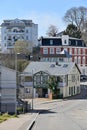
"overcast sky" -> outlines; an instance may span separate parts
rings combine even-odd
[[[29,19],[33,20],[34,23],[38,24],[38,36],[45,36],[48,28],[51,24],[54,25],[56,25],[58,28],[59,32],[63,30],[64,28],[65,30],[66,25],[63,21],[63,17],[66,11],[71,8],[73,7],[77,7],[82,6],[87,7],[87,0],[1,0],[0,3],[0,24],[2,23],[4,19],[13,19],[17,18],[22,19]]]

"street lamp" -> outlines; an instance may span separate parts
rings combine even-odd
[[[17,114],[17,94],[18,82],[18,73],[17,60],[17,55],[21,53],[15,53],[15,64],[16,76],[16,98],[15,111],[16,116]]]
[[[32,71],[32,111],[34,109],[34,105],[33,101],[34,97],[34,80],[33,69]]]

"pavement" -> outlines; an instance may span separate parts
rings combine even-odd
[[[48,99],[44,98],[46,99],[41,98],[40,100],[40,98],[36,98],[35,100],[34,98],[34,106],[36,109],[33,109],[35,110],[29,112],[29,113],[17,115],[19,116],[16,118],[11,118],[5,121],[0,124],[0,130],[31,130],[31,128],[35,122],[36,118],[37,118],[40,111],[40,110],[44,108],[43,105],[40,105],[46,103],[46,102],[50,102],[59,101],[57,100],[52,100]],[[30,102],[31,102],[31,100],[27,100]],[[36,107],[37,105],[38,107]],[[40,108],[38,109],[36,108]],[[45,109],[47,109],[46,107]]]

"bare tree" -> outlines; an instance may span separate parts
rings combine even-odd
[[[50,37],[53,36],[51,37],[55,37],[56,36],[58,32],[58,28],[54,25],[50,25],[48,29],[46,34]]]
[[[82,31],[84,27],[84,23],[87,19],[87,8],[85,7],[77,7],[79,8],[74,7],[72,8],[66,11],[68,12],[65,13],[64,20],[64,21],[68,23],[69,24],[73,24],[77,26],[78,30]]]
[[[32,52],[32,46],[33,46],[32,42],[28,42],[24,40],[22,41],[23,40],[19,40],[15,42],[14,48],[14,52],[17,53],[24,54],[28,54]]]
[[[29,58],[31,51],[32,53],[32,46],[33,46],[32,42],[28,42],[24,40],[19,40],[15,42],[14,49],[15,56],[15,60],[17,63],[16,62],[17,68],[19,71],[23,71],[23,70],[26,66],[28,63],[28,61],[26,60],[30,59],[25,57],[28,56]],[[21,56],[22,57],[24,58],[22,59],[19,57],[18,59],[17,56],[18,52]]]

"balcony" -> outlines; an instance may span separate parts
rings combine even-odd
[[[26,32],[22,31],[19,31],[15,32],[11,31],[7,33],[12,35],[13,33],[13,35],[15,34],[19,35],[17,34],[24,34]]]

